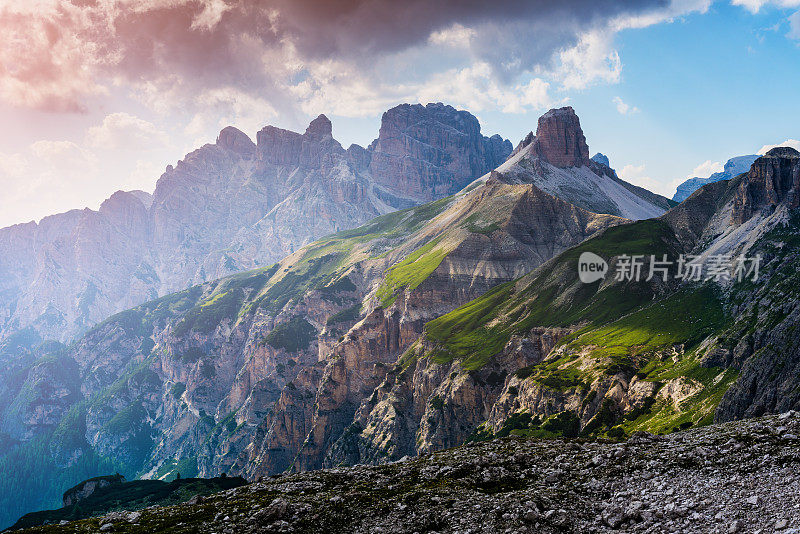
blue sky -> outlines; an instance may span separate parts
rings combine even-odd
[[[276,20],[274,35],[256,34],[234,8],[220,0],[141,0],[137,14],[161,3],[158,22],[174,13],[173,30],[185,21],[184,34],[158,34],[161,25],[142,15],[131,33],[148,35],[159,47],[146,53],[125,41],[127,34],[112,35],[99,44],[92,25],[126,14],[119,10],[71,7],[66,16],[62,0],[11,0],[0,12],[0,120],[7,127],[0,130],[0,227],[72,208],[96,207],[116,189],[152,189],[164,168],[204,142],[213,142],[220,128],[231,123],[252,136],[266,123],[301,131],[312,117],[325,112],[334,122],[334,136],[344,144],[367,144],[376,136],[382,111],[401,102],[443,101],[478,115],[485,134],[499,133],[516,144],[548,108],[568,104],[578,112],[592,153],[602,151],[624,178],[668,196],[688,176],[716,172],[729,157],[757,152],[764,146],[800,138],[800,109],[796,88],[800,82],[800,0],[674,0],[666,3],[569,0],[560,9],[541,0],[529,3],[537,8],[521,13],[518,3],[498,1],[495,10],[430,9],[430,24],[412,33],[387,24],[385,13],[366,12],[360,0],[350,0],[352,11],[332,26],[287,7]],[[42,65],[42,72],[29,76],[17,65]],[[46,25],[57,19],[61,32],[54,40]],[[299,2],[312,10],[313,0]],[[349,23],[355,30],[339,31]],[[113,50],[104,57],[97,50]]]
[[[706,13],[692,13],[668,22],[641,29],[624,30],[617,35],[615,45],[623,64],[619,83],[596,84],[584,89],[553,92],[555,99],[564,98],[578,113],[592,153],[604,152],[618,171],[629,166],[645,169],[629,174],[630,178],[663,194],[673,195],[675,186],[705,162],[721,164],[733,156],[755,153],[763,146],[800,138],[800,41],[786,37],[790,30],[788,16],[795,10],[766,6],[754,13],[743,7],[717,1]],[[535,127],[540,112],[506,113],[493,110],[478,113],[485,133],[500,133],[515,143]],[[379,122],[334,117],[340,138],[366,143]],[[619,113],[615,98],[630,106],[628,114]]]

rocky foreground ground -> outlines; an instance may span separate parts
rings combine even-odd
[[[743,533],[800,532],[800,413],[791,413],[700,428],[662,437],[639,433],[620,443],[508,438],[472,444],[383,466],[357,466],[273,477],[206,498],[196,498],[184,505],[110,514],[101,518],[36,528],[29,532],[196,532],[200,533],[297,532],[411,533],[434,532],[610,532]]]

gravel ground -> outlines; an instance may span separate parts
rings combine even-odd
[[[800,533],[800,414],[791,413],[700,428],[663,437],[640,433],[621,443],[509,438],[477,443],[382,466],[357,466],[275,477],[179,506],[113,513],[101,518],[29,529],[33,532],[188,532],[226,534],[257,532],[449,533],[516,532]]]

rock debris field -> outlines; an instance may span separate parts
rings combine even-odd
[[[790,412],[780,415],[710,426],[663,436],[638,433],[619,443],[572,440],[531,440],[513,437],[471,444],[386,465],[346,467],[275,477],[177,506],[116,513],[84,521],[34,528],[29,532],[189,532],[226,534],[258,532],[428,533],[543,532],[800,533],[800,413]]]

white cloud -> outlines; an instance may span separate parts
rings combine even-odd
[[[91,152],[70,141],[58,141],[42,140],[32,144],[30,148],[32,153],[38,158],[49,165],[53,171],[66,172],[76,172],[84,171],[95,166],[97,162],[96,156]]]
[[[626,115],[638,113],[640,110],[636,107],[625,103],[619,96],[615,96],[612,101],[615,105],[618,112],[623,115]]]
[[[20,177],[28,171],[29,164],[24,155],[18,153],[8,154],[0,153],[0,176],[7,177]]]
[[[661,194],[666,196],[670,191],[670,186],[667,186],[661,182],[651,178],[647,172],[645,164],[635,165],[630,164],[624,166],[619,172],[619,176],[624,180],[630,183],[644,188],[656,193]]]
[[[791,8],[800,6],[800,0],[732,0],[731,4],[741,6],[747,9],[753,13],[759,12],[761,8],[767,5],[773,5],[782,8]]]
[[[504,85],[494,76],[494,72],[489,64],[481,62],[462,69],[454,69],[434,76],[416,89],[416,99],[421,102],[440,101],[444,95],[448,102],[475,112],[498,108],[505,113],[522,113],[532,110],[543,110],[563,103],[565,99],[555,99],[549,95],[550,84],[540,78],[532,78],[526,83],[521,83],[508,87]]]
[[[134,168],[127,180],[120,188],[127,190],[143,190],[149,192],[153,191],[157,180],[164,171],[164,166],[156,162],[147,160],[137,160]]]
[[[351,117],[362,117],[373,116],[400,102],[413,100],[414,85],[403,83],[385,83],[375,77],[363,73],[348,63],[340,61],[328,60],[307,65],[308,75],[303,80],[288,87],[295,101],[300,103],[300,108],[305,114],[313,116],[323,113]]]
[[[455,24],[448,28],[433,32],[429,37],[428,42],[433,45],[450,47],[455,48],[468,48],[476,34],[475,30],[464,26],[460,24]]]
[[[579,41],[575,46],[560,52],[558,57],[559,65],[555,73],[565,89],[583,89],[597,82],[612,84],[618,83],[621,75],[622,65],[619,54],[613,47],[614,32],[605,29],[588,32],[582,35]]]
[[[130,150],[143,150],[159,148],[168,142],[168,137],[153,124],[125,112],[109,114],[105,117],[101,125],[92,127],[87,131],[86,140],[87,145],[97,148],[117,150],[121,149]]]
[[[192,29],[200,29],[208,31],[214,28],[220,21],[223,15],[226,11],[230,10],[232,6],[227,5],[223,0],[208,0],[203,4],[203,9],[193,20],[191,26]]]
[[[224,87],[202,91],[195,99],[195,105],[202,115],[212,120],[216,119],[215,126],[218,130],[229,125],[234,125],[240,129],[252,135],[260,129],[271,120],[275,119],[279,114],[275,107],[266,99],[258,96],[254,96],[232,87]]]
[[[772,145],[765,145],[760,148],[757,153],[761,155],[765,154],[773,148],[780,147],[790,147],[800,151],[800,141],[795,139],[788,139],[780,143]]]
[[[797,11],[788,18],[789,24],[789,31],[786,36],[791,39],[800,40],[800,11]]]
[[[615,84],[620,81],[623,67],[619,53],[614,47],[614,38],[618,32],[628,29],[641,29],[658,24],[673,22],[677,17],[695,12],[706,13],[713,0],[673,0],[663,8],[645,11],[632,15],[628,14],[619,16],[598,27],[584,33],[580,36],[577,44],[558,53],[556,59],[557,66],[552,74],[556,79],[560,80],[565,89],[583,89],[595,83]]]
[[[694,168],[686,177],[687,180],[695,177],[706,178],[717,172],[720,172],[724,170],[724,165],[720,162],[714,162],[707,160]]]
[[[640,29],[662,23],[671,23],[677,18],[692,13],[706,13],[712,4],[714,0],[672,0],[669,4],[660,9],[638,14],[621,16],[612,21],[609,26],[615,32],[627,29]]]

